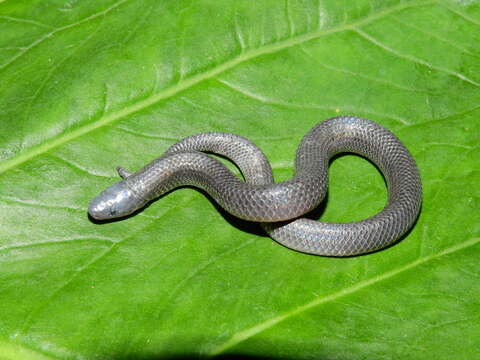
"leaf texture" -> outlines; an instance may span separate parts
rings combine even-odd
[[[223,356],[286,359],[471,359],[478,358],[480,325],[479,277],[480,235],[479,145],[480,123],[480,1],[431,1],[357,0],[174,1],[22,1],[0,0],[0,346],[0,359],[156,359]],[[351,114],[369,118],[392,130],[410,149],[420,168],[424,189],[423,209],[416,225],[400,243],[371,255],[342,259],[311,256],[285,249],[261,233],[259,226],[228,217],[198,191],[184,188],[167,195],[133,218],[97,225],[87,218],[87,203],[101,190],[117,180],[116,164],[135,171],[160,154],[171,144],[188,135],[208,131],[227,131],[249,137],[265,151],[272,163],[277,181],[292,176],[294,152],[302,136],[317,122],[339,114]],[[328,201],[318,213],[324,221],[356,221],[380,212],[387,199],[382,177],[369,162],[349,154],[331,163]]]

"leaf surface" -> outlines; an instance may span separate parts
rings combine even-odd
[[[479,142],[480,124],[480,1],[454,1],[228,1],[7,1],[0,4],[0,359],[158,359],[186,356],[232,355],[286,359],[474,359],[480,351],[478,337],[480,330],[479,272],[480,240]],[[116,164],[134,171],[161,154],[171,144],[188,135],[209,131],[227,131],[249,137],[265,151],[272,163],[277,181],[292,176],[294,152],[302,136],[317,122],[339,114],[351,114],[369,118],[392,130],[412,152],[422,173],[424,200],[421,215],[413,230],[398,244],[371,255],[342,259],[311,256],[288,250],[263,235],[257,225],[239,221],[221,212],[199,192],[189,189],[176,190],[132,218],[105,224],[92,223],[85,212],[89,201],[100,191],[117,180]],[[356,221],[380,212],[387,199],[382,177],[369,162],[349,154],[331,163],[329,197],[321,218],[327,221]]]

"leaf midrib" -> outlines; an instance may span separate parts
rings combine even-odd
[[[216,76],[252,59],[268,54],[277,52],[302,43],[325,36],[347,30],[354,29],[395,12],[410,8],[428,5],[438,2],[436,0],[411,3],[402,3],[393,7],[384,9],[355,22],[341,25],[324,30],[318,30],[307,33],[245,52],[241,53],[232,59],[203,72],[190,77],[153,95],[115,112],[109,114],[105,114],[96,121],[80,127],[68,133],[62,134],[4,161],[0,165],[0,174],[6,171],[16,167],[29,160],[63,144],[117,121],[132,114],[145,109],[153,105],[162,100],[169,98],[182,91],[190,88],[200,83]],[[116,4],[123,3],[122,1]]]

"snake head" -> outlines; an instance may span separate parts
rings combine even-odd
[[[127,185],[126,180],[121,181],[116,183],[107,188],[91,201],[89,205],[88,212],[90,216],[97,220],[105,220],[122,217],[129,215],[140,208],[147,202],[142,199],[139,199],[131,189]]]

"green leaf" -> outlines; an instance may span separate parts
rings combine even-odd
[[[184,1],[84,0],[24,1],[0,0],[0,359],[162,359],[167,357],[229,355],[291,359],[475,359],[480,351],[479,246],[480,238],[479,144],[480,124],[480,2],[475,0],[439,1],[356,0]],[[253,139],[271,159],[277,181],[291,177],[295,149],[303,135],[317,122],[338,114],[351,114],[370,118],[393,130],[412,152],[420,167],[424,188],[423,210],[415,227],[400,243],[377,253],[344,259],[310,256],[286,249],[260,233],[259,227],[223,215],[202,193],[189,189],[178,190],[156,202],[135,217],[105,224],[93,224],[86,215],[87,203],[100,191],[117,180],[115,165],[137,170],[182,137],[205,131],[229,131]],[[329,198],[322,219],[328,221],[355,221],[376,213],[385,205],[386,193],[382,178],[372,165],[356,156],[346,156],[332,162]]]

